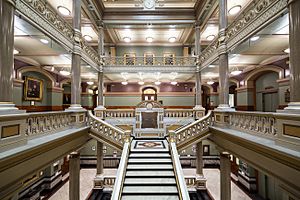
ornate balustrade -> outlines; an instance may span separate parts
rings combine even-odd
[[[124,118],[135,117],[135,110],[133,109],[108,109],[104,111],[104,117],[107,118]]]
[[[164,112],[164,117],[172,117],[179,118],[194,117],[194,110],[192,109],[165,109]]]
[[[160,57],[156,56],[154,57],[103,57],[104,65],[107,66],[171,66],[169,67],[176,66],[195,66],[196,61],[196,57],[189,56],[187,57],[180,56],[168,57]]]
[[[230,128],[235,129],[241,130],[245,132],[253,134],[257,134],[264,137],[272,138],[276,137],[277,133],[276,120],[274,113],[256,112],[241,112],[237,111],[235,112],[229,112],[229,124]]]
[[[91,136],[98,140],[100,140],[105,143],[114,147],[119,150],[123,149],[124,142],[130,138],[131,134],[131,130],[125,130],[125,131],[106,122],[94,116],[91,111],[88,111],[88,124],[91,128],[90,131],[94,134],[91,134]]]
[[[174,140],[176,143],[178,150],[184,149],[184,147],[191,145],[196,143],[208,134],[209,130],[209,126],[213,125],[212,124],[212,111],[209,111],[207,115],[192,123],[179,129],[175,130],[169,130],[168,132],[170,141]]]

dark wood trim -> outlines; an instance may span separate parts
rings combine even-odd
[[[236,108],[236,110],[243,111],[254,111],[254,106],[252,105],[238,105]]]
[[[15,106],[21,110],[26,110],[28,112],[38,112],[53,111],[60,111],[64,110],[64,107],[62,106]]]
[[[289,105],[278,105],[278,109],[281,110],[288,106]]]

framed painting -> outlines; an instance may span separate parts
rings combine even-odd
[[[124,65],[135,65],[135,53],[125,53],[124,56]]]
[[[153,53],[149,52],[145,53],[144,54],[144,65],[154,65],[154,61],[155,63],[154,58],[155,55]]]
[[[41,101],[43,96],[43,81],[39,79],[31,77],[25,77],[24,90],[24,100],[33,101]]]
[[[174,65],[175,63],[175,54],[173,53],[165,53],[163,54],[164,60],[164,65]]]

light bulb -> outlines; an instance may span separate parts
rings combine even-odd
[[[167,40],[169,40],[169,42],[174,43],[176,41],[176,37],[171,37]]]
[[[129,83],[126,81],[121,82],[122,85],[127,85]]]
[[[93,85],[95,83],[92,81],[87,81],[88,86],[89,85]]]

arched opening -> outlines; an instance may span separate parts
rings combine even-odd
[[[210,108],[210,95],[209,97],[210,92],[210,88],[204,85],[202,85],[202,107],[206,109],[204,110],[208,111]]]
[[[236,90],[237,86],[236,84],[231,82],[229,88],[229,103],[230,107],[236,107],[237,105],[237,92]]]
[[[153,101],[157,101],[157,92],[156,88],[152,87],[146,87],[142,89],[142,101],[153,100]]]

